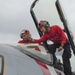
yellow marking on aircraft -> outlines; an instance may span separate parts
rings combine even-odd
[[[4,66],[3,75],[5,75],[6,67],[6,60],[4,56]]]

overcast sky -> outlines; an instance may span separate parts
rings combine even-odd
[[[39,38],[39,35],[38,34],[32,18],[30,12],[30,7],[32,3],[35,0],[0,0],[0,43],[17,43],[20,38],[20,33],[22,29],[29,29],[31,34],[33,38]],[[60,25],[62,28],[62,23],[60,21],[57,13],[56,12],[55,6],[54,3],[55,0],[39,0],[39,1],[35,7],[34,9],[35,11],[36,16],[39,22],[41,20],[45,20],[49,21],[49,22],[51,25],[56,24]],[[69,24],[72,31],[75,37],[75,24],[74,26],[75,22],[75,0],[60,0],[61,3],[64,10]],[[74,61],[73,64],[75,63]]]
[[[30,7],[32,3],[34,0],[0,0],[0,42],[3,43],[10,43],[17,42],[20,38],[20,36],[19,36],[22,29],[29,29],[31,33],[33,38],[38,38],[39,36],[38,34],[35,26],[30,13]],[[53,0],[52,1],[48,0],[39,0],[39,2],[37,4],[34,9],[35,11],[35,13],[39,22],[41,20],[46,20],[50,22],[50,24],[60,24],[61,26],[61,23],[59,23],[58,17],[56,13],[54,13],[52,12],[56,12],[54,11],[55,7],[54,9],[54,3],[52,3],[56,0],[53,1]],[[75,22],[75,0],[60,0],[63,6],[65,11],[66,11],[67,17],[69,21],[69,25],[70,24],[72,28],[71,28],[73,31],[74,33],[75,24],[74,26]],[[49,14],[52,13],[54,14]],[[51,6],[52,4],[53,6]]]

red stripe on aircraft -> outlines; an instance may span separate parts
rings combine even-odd
[[[35,48],[35,50],[40,51],[41,51],[37,45]]]
[[[41,69],[43,73],[43,75],[51,75],[51,74],[47,66],[45,66],[47,65],[37,60],[35,60]],[[41,51],[37,45],[35,48],[35,50],[40,51]]]
[[[51,75],[51,74],[49,70],[45,64],[41,62],[40,62],[37,60],[35,60],[41,69],[43,73],[43,75]]]

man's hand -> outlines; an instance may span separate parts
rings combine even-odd
[[[64,44],[61,44],[58,49],[58,51],[61,51],[63,48]]]
[[[32,38],[30,38],[30,42],[34,43],[36,41]]]
[[[61,51],[63,48],[61,45],[58,49],[58,51]]]

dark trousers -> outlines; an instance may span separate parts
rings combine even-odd
[[[71,54],[70,45],[68,41],[67,41],[63,48],[64,50],[62,57],[64,70],[65,75],[71,75],[72,71],[71,73],[71,66],[70,62]],[[52,64],[54,64],[56,60],[55,51],[56,53],[56,48],[59,48],[60,44],[52,44],[48,46],[48,49],[51,54],[53,54],[54,63]]]

